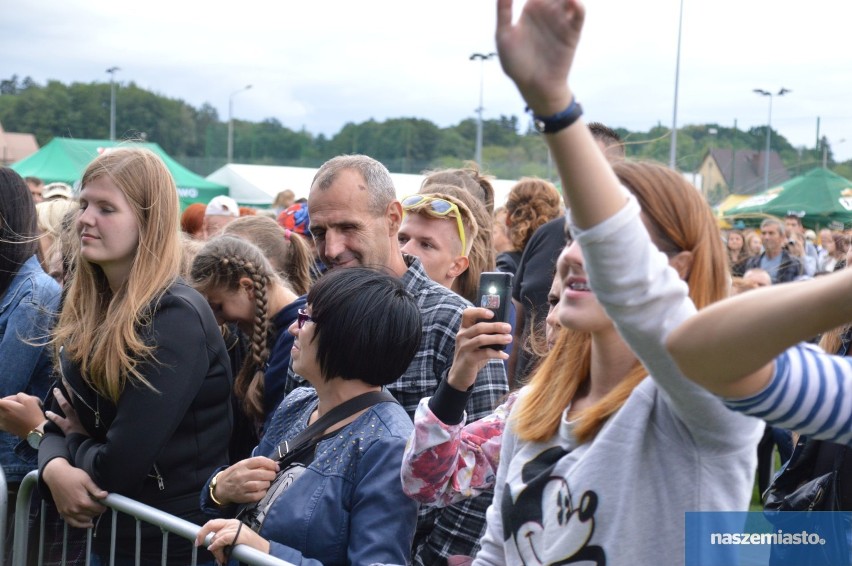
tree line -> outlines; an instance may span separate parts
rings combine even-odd
[[[393,172],[419,173],[425,170],[459,166],[474,157],[477,121],[471,117],[444,129],[427,120],[408,117],[346,124],[333,137],[288,128],[272,117],[259,122],[234,120],[234,161],[240,163],[316,167],[329,158],[344,153],[365,153],[381,161]],[[131,82],[121,85],[116,107],[116,135],[121,139],[142,139],[157,143],[170,155],[199,174],[206,175],[225,164],[227,148],[227,120],[221,119],[216,109],[207,102],[198,109],[183,101],[148,91]],[[64,84],[53,80],[42,86],[28,77],[21,79],[16,75],[0,81],[0,122],[7,131],[34,133],[40,146],[57,137],[106,140],[109,136],[110,84],[97,82]],[[518,178],[522,176],[556,177],[543,138],[515,115],[483,120],[483,170],[500,178]],[[686,126],[678,130],[678,169],[695,172],[710,148],[763,150],[765,145],[765,126],[743,130],[712,124]],[[615,128],[626,142],[627,156],[669,162],[670,129],[660,124],[644,132],[632,132],[622,128]],[[771,144],[793,174],[821,165],[823,148],[795,148],[780,134],[772,129]],[[852,174],[852,161],[839,165],[830,160],[837,172],[848,177]]]

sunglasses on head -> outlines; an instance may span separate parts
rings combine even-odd
[[[402,201],[403,210],[406,212],[423,204],[429,204],[428,208],[422,209],[432,216],[439,218],[444,218],[454,212],[463,252],[467,250],[465,232],[461,218],[461,213],[457,205],[443,198],[417,194],[406,197]]]

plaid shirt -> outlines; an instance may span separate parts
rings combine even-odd
[[[445,379],[453,360],[456,335],[461,323],[462,313],[471,303],[450,290],[430,280],[418,258],[405,255],[408,271],[401,278],[407,291],[413,295],[421,309],[423,336],[420,348],[405,373],[388,388],[412,419],[420,400],[433,394],[441,380]],[[433,565],[450,555],[457,554],[472,556],[476,551],[485,528],[485,513],[493,493],[489,491],[479,496],[453,506],[438,510],[422,509],[415,541],[415,564]],[[469,422],[482,418],[490,414],[508,392],[507,379],[503,363],[499,360],[492,360],[479,372],[466,408]],[[290,366],[285,387],[287,394],[305,381],[294,372]]]

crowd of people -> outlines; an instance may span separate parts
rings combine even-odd
[[[662,562],[684,564],[687,511],[748,511],[755,481],[771,483],[772,444],[785,445],[784,458],[852,444],[852,363],[844,357],[852,340],[848,234],[833,229],[805,230],[801,217],[768,218],[752,230],[720,230],[707,202],[676,172],[660,164],[628,161],[618,134],[600,123],[585,124],[570,75],[586,12],[578,0],[529,0],[515,21],[512,0],[498,0],[497,47],[503,69],[518,89],[544,136],[562,180],[562,193],[548,181],[525,177],[497,204],[489,178],[474,165],[428,172],[419,193],[398,198],[387,168],[367,155],[340,155],[320,166],[304,199],[282,190],[269,210],[247,209],[225,195],[180,209],[175,182],[157,155],[128,145],[106,152],[89,163],[76,190],[0,169],[0,442],[0,461],[9,486],[9,517],[23,476],[36,468],[46,515],[33,505],[30,521],[45,540],[44,564],[84,564],[86,528],[94,530],[91,564],[106,564],[116,539],[116,564],[133,564],[138,540],[141,564],[161,564],[189,564],[197,548],[199,564],[229,563],[234,546],[245,545],[295,564],[649,564]],[[125,518],[103,520],[107,494],[119,493],[202,527],[191,542]],[[510,322],[495,321],[479,286],[480,274],[495,271],[513,274]]]

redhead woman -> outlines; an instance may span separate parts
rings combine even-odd
[[[670,331],[697,310],[726,296],[728,284],[727,258],[710,208],[679,174],[660,165],[623,162],[610,166],[583,121],[568,79],[586,11],[576,0],[528,0],[514,22],[511,0],[498,0],[497,44],[503,69],[515,83],[543,131],[562,178],[573,241],[560,255],[557,267],[562,286],[557,315],[563,328],[554,348],[519,395],[504,432],[487,532],[473,564],[563,563],[632,564],[685,563],[685,511],[747,510],[753,485],[756,446],[763,429],[761,422],[729,412],[721,401],[683,377],[663,345]],[[497,340],[494,322],[462,325],[457,356]],[[659,540],[666,540],[665,556],[661,558]]]
[[[48,424],[39,451],[41,492],[50,494],[65,520],[74,527],[94,527],[94,561],[103,561],[110,544],[111,521],[98,518],[105,509],[98,501],[112,491],[199,524],[206,519],[198,504],[198,493],[213,470],[227,462],[227,443],[232,421],[230,404],[231,378],[227,352],[211,309],[202,296],[179,279],[180,254],[179,209],[176,186],[165,164],[148,150],[123,148],[104,153],[91,163],[82,175],[79,212],[76,217],[77,252],[67,294],[52,340],[58,352],[57,371],[61,379],[60,396],[47,407]],[[115,534],[119,561],[131,559],[135,545],[135,520],[121,514]],[[141,528],[142,564],[160,564],[162,534],[157,527]],[[192,543],[175,537],[168,545],[169,564],[186,564],[191,559]],[[199,557],[200,562],[213,559],[208,553]]]

